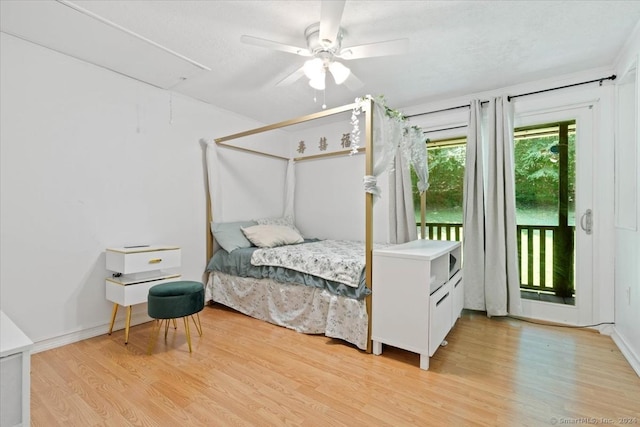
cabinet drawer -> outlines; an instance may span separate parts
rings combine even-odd
[[[452,283],[448,282],[429,297],[430,310],[429,321],[429,356],[433,355],[443,341],[450,329],[451,325],[452,301],[453,301]]]
[[[160,284],[180,280],[181,275],[176,275],[170,277],[161,279],[129,284],[125,285],[113,280],[106,279],[106,299],[122,306],[128,306],[147,302],[149,289],[154,286]]]
[[[451,279],[453,296],[452,305],[452,319],[451,323],[452,327],[455,324],[463,309],[464,303],[464,292],[462,274],[460,271]]]
[[[170,247],[154,247],[147,250],[130,251],[115,249],[107,249],[106,254],[106,268],[108,270],[124,274],[128,274],[152,271],[180,267],[181,263],[181,252],[180,248]]]

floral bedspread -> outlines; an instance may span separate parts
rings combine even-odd
[[[358,287],[365,264],[365,242],[342,240],[323,240],[318,242],[259,249],[254,251],[251,260],[252,265],[282,267],[317,276],[327,280],[335,281],[353,287]]]

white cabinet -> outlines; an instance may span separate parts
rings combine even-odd
[[[106,279],[106,299],[114,303],[112,313],[109,334],[112,332],[119,305],[127,308],[125,324],[125,345],[128,341],[132,305],[146,303],[148,295],[149,288],[158,284],[179,280],[181,276],[177,271],[181,265],[181,249],[174,246],[137,246],[133,247],[108,248],[106,252],[106,269],[113,272],[112,277]]]
[[[0,310],[0,426],[30,426],[30,354],[33,342]]]
[[[461,273],[461,247],[460,242],[427,240],[418,240],[373,251],[372,312],[372,337],[374,354],[381,355],[383,343],[420,354],[420,367],[426,370],[429,366],[429,357],[433,355],[448,333],[461,313],[463,300],[463,285]]]

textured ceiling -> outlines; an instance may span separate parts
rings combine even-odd
[[[346,31],[343,47],[403,38],[409,38],[409,53],[402,55],[352,60],[345,62],[365,85],[356,93],[327,79],[327,90],[316,94],[304,78],[287,87],[275,87],[277,82],[301,66],[305,57],[240,43],[240,37],[245,34],[305,48],[304,29],[320,19],[321,1],[97,1],[63,0],[19,1],[1,0],[2,31],[150,83],[215,105],[265,123],[272,123],[320,110],[324,99],[328,107],[346,104],[365,94],[384,95],[391,107],[398,108],[596,68],[611,66],[640,19],[640,1],[346,1],[341,25]]]

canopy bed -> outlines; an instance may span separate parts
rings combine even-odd
[[[424,237],[424,192],[428,186],[425,138],[421,129],[409,126],[405,118],[385,106],[383,100],[367,96],[351,104],[205,142],[208,184],[207,265],[206,301],[220,303],[250,316],[305,333],[320,334],[343,340],[371,353],[372,252],[374,248],[417,239],[414,216],[409,169],[412,164],[419,179],[418,187],[422,197],[422,233]],[[365,197],[364,241],[305,238],[296,227],[294,196],[296,162],[364,153],[365,167],[364,187]],[[282,217],[234,221],[219,218],[221,186],[218,171],[218,148],[232,149],[279,159],[286,163],[284,206]],[[352,144],[350,149],[291,158],[230,144],[229,141],[351,111]],[[374,240],[373,218],[374,203],[380,199],[389,204],[389,229],[386,236],[379,236]],[[394,175],[389,197],[381,198],[377,179],[384,171]],[[364,114],[362,148],[358,115]],[[399,199],[398,206],[390,204]],[[395,197],[397,189],[402,193]]]

